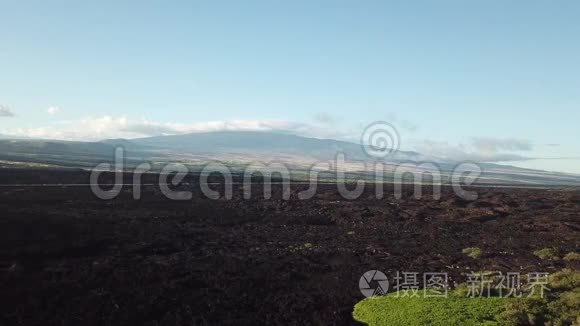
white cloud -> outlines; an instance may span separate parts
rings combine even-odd
[[[490,153],[495,153],[499,151],[530,151],[533,149],[533,145],[530,141],[526,140],[511,138],[504,138],[500,139],[496,138],[473,138],[471,142],[472,146],[479,150],[483,152]]]
[[[135,138],[153,136],[220,131],[266,131],[288,133],[306,136],[324,138],[339,138],[343,135],[338,134],[335,130],[312,126],[307,124],[281,120],[236,120],[181,123],[172,122],[166,123],[153,122],[148,120],[139,120],[133,121],[126,117],[115,117],[106,115],[101,117],[89,117],[81,120],[71,121],[62,121],[51,126],[32,128],[20,128],[3,131],[4,134],[21,137],[52,139],[94,141],[113,138]]]
[[[331,125],[335,123],[337,119],[335,116],[328,113],[323,112],[319,112],[314,115],[314,118],[316,122],[324,124],[331,124]]]
[[[54,115],[60,112],[60,108],[56,106],[51,106],[47,109],[47,113],[51,115]]]
[[[127,136],[119,130],[127,126],[127,119],[124,117],[117,118],[109,116],[104,116],[97,118],[87,118],[75,121],[62,121],[56,125],[44,127],[30,128],[19,128],[3,132],[6,134],[21,137],[52,139],[67,140],[99,140],[108,138],[121,137]]]
[[[451,144],[447,142],[425,140],[414,142],[413,148],[420,153],[436,158],[445,160],[460,161],[495,162],[505,161],[526,160],[527,158],[512,152],[525,150],[529,151],[533,149],[531,142],[522,140],[518,141],[501,139],[487,138],[475,138],[467,143]]]
[[[122,128],[122,131],[132,133],[139,134],[143,136],[151,136],[177,134],[206,132],[219,131],[266,131],[289,132],[298,132],[305,131],[309,128],[306,124],[277,120],[240,120],[218,121],[199,122],[189,123],[158,123],[145,120],[135,123],[131,123]]]
[[[0,117],[13,117],[14,115],[14,113],[6,106],[0,104]]]

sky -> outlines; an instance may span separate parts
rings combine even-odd
[[[93,140],[221,130],[256,130],[288,132],[306,136],[357,141],[366,126],[375,121],[387,121],[399,130],[401,148],[463,160],[509,161],[513,164],[548,170],[580,173],[580,18],[580,1],[489,0],[377,1],[308,0],[280,1],[108,1],[16,1],[0,0],[0,134],[8,136],[76,140]]]

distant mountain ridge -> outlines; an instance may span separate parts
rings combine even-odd
[[[181,135],[161,136],[133,139],[129,141],[134,144],[151,148],[159,148],[191,153],[235,153],[242,154],[246,153],[279,154],[306,155],[320,159],[333,159],[338,152],[343,152],[351,159],[364,160],[368,158],[359,144],[339,140],[311,138],[282,133],[251,131],[224,131],[220,132],[194,133]],[[420,157],[419,153],[408,151],[400,151],[397,158],[407,160]]]
[[[344,153],[347,160],[356,160],[363,161],[368,159],[361,146],[351,142],[328,139],[309,138],[290,134],[252,131],[224,131],[219,132],[195,133],[176,135],[148,137],[133,139],[110,139],[93,142],[71,141],[36,139],[0,139],[0,159],[8,160],[27,161],[38,163],[83,162],[83,166],[90,163],[111,160],[115,152],[115,147],[123,147],[127,154],[135,158],[149,159],[153,157],[171,161],[172,157],[202,155],[206,157],[216,155],[223,157],[232,154],[251,157],[276,158],[281,156],[300,157],[319,160],[333,160],[338,152]],[[421,159],[420,153],[408,151],[399,151],[389,159],[396,161],[412,161]]]
[[[333,161],[339,152],[343,152],[352,172],[367,174],[365,166],[370,159],[361,145],[345,141],[311,138],[281,133],[249,131],[222,131],[218,132],[197,133],[129,139],[111,139],[95,142],[68,141],[33,139],[0,139],[0,166],[26,166],[34,164],[46,164],[59,167],[91,168],[102,162],[114,162],[115,148],[120,147],[124,148],[126,169],[144,162],[154,162],[158,169],[166,163],[181,162],[199,170],[204,162],[219,161],[239,166],[258,161],[266,162],[281,161],[298,170],[306,170],[316,161]],[[487,183],[535,185],[580,185],[580,177],[563,173],[557,173],[525,169],[489,163],[480,163],[485,172]],[[442,172],[448,174],[453,170],[458,162],[424,155],[411,151],[398,151],[387,157],[385,162],[391,165],[384,171],[388,174],[393,172],[395,167],[401,164],[414,171],[427,171],[422,167],[413,163],[432,162]]]

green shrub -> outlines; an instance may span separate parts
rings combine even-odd
[[[547,310],[546,304],[546,300],[537,298],[522,298],[520,299],[513,299],[506,303],[504,311],[498,314],[496,318],[501,325],[534,325],[543,324]]]
[[[569,269],[564,269],[560,271],[552,274],[549,277],[548,287],[552,289],[564,291],[568,290],[572,290],[580,286],[580,272]]]
[[[553,260],[558,259],[558,257],[556,251],[552,248],[545,248],[543,249],[537,250],[533,252],[533,254],[541,259],[549,259]]]
[[[578,325],[578,318],[580,315],[580,288],[576,288],[575,290],[556,294],[557,295],[549,299],[527,298],[516,299],[508,301],[504,310],[497,315],[496,320],[502,325],[542,325],[559,326]]]
[[[563,259],[570,262],[579,261],[580,261],[580,253],[573,252],[569,252],[571,253],[566,254]]]
[[[548,305],[549,309],[549,313],[553,322],[552,325],[576,325],[580,324],[580,323],[573,323],[579,321],[580,313],[580,288],[576,288],[575,290],[561,293],[557,300],[553,301]]]
[[[470,247],[462,250],[462,253],[474,259],[476,259],[482,256],[483,252],[480,248],[476,247]]]

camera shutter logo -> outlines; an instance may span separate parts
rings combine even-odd
[[[389,285],[388,279],[386,275],[382,272],[377,270],[370,270],[362,275],[359,281],[359,288],[361,292],[365,297],[369,297],[383,295],[388,291]]]

